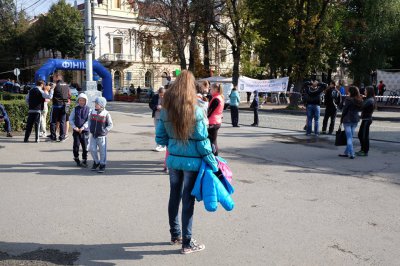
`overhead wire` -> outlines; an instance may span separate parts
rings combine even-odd
[[[36,5],[35,9],[36,8],[39,7],[37,6],[41,5],[47,0],[38,0],[34,2],[34,3],[29,6],[22,9],[21,8],[21,12],[31,8]],[[42,2],[43,3],[40,3],[38,2]],[[40,5],[38,5],[36,4],[38,4],[39,3],[39,4]]]

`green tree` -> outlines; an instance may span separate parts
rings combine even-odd
[[[242,49],[244,42],[244,37],[249,29],[251,18],[246,0],[215,0],[212,5],[214,11],[212,24],[214,29],[224,38],[229,42],[231,46],[233,59],[232,80],[233,85],[237,87],[240,72],[239,69]]]
[[[16,54],[15,48],[13,44],[13,38],[15,35],[15,24],[16,20],[15,15],[15,8],[14,1],[10,0],[1,0],[0,3],[0,54],[3,56],[0,60],[0,72],[7,71],[13,68],[15,64]]]
[[[82,17],[80,12],[64,0],[61,0],[57,3],[52,5],[47,15],[41,15],[38,22],[39,27],[38,32],[41,48],[52,50],[53,54],[57,51],[61,52],[62,58],[69,57],[79,57],[84,47],[84,34]]]
[[[395,41],[399,33],[400,2],[391,0],[350,0],[346,2],[345,22],[343,30],[342,41],[348,61],[348,66],[356,84],[363,82],[369,84],[371,70],[379,68],[391,68],[399,65],[392,59],[396,58],[396,52],[399,46]]]
[[[339,37],[337,31],[341,29],[341,20],[336,21],[338,11],[342,1],[326,0],[255,0],[248,3],[254,20],[253,28],[258,31],[265,41],[259,45],[256,46],[256,50],[260,56],[260,65],[268,68],[269,77],[284,76],[290,76],[292,81],[295,85],[295,90],[299,91],[305,78],[316,69],[331,69],[335,66],[340,50],[336,49]],[[297,105],[297,99],[292,99],[291,104]]]

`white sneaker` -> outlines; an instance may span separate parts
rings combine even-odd
[[[155,149],[155,151],[159,152],[166,151],[166,147],[164,146],[158,145]]]

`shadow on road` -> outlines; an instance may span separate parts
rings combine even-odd
[[[56,175],[69,176],[98,175],[98,173],[90,170],[91,164],[91,160],[88,168],[83,168],[77,167],[75,162],[71,161],[44,161],[39,163],[37,162],[24,162],[20,164],[3,164],[0,173],[36,173],[39,175]],[[130,160],[132,161],[108,161],[105,175],[109,176],[126,175],[159,175],[162,171],[164,162],[150,161]]]
[[[67,265],[72,265],[79,260],[79,265],[98,265],[107,266],[116,264],[108,261],[127,260],[141,260],[146,256],[179,254],[179,246],[172,246],[167,242],[155,242],[133,243],[110,244],[84,245],[52,244],[28,243],[0,242],[0,265],[40,265]],[[18,254],[12,255],[8,253]]]

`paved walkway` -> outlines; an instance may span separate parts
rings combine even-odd
[[[244,126],[236,129],[224,123],[218,138],[222,156],[228,160],[234,173],[236,208],[230,213],[220,207],[216,213],[205,212],[202,202],[196,204],[193,231],[194,237],[206,244],[205,252],[184,256],[179,254],[179,249],[168,244],[169,239],[167,209],[169,187],[168,176],[161,171],[164,154],[154,152],[154,130],[148,107],[144,104],[111,103],[109,107],[116,127],[109,136],[107,172],[103,175],[75,167],[72,158],[72,140],[62,143],[45,142],[24,144],[21,135],[11,139],[0,136],[0,265],[20,264],[31,265],[63,265],[74,262],[79,265],[398,265],[400,238],[400,209],[399,144],[373,141],[374,148],[369,157],[352,160],[336,157],[343,149],[333,146],[330,137],[308,138],[300,131],[269,128],[255,128]]]

